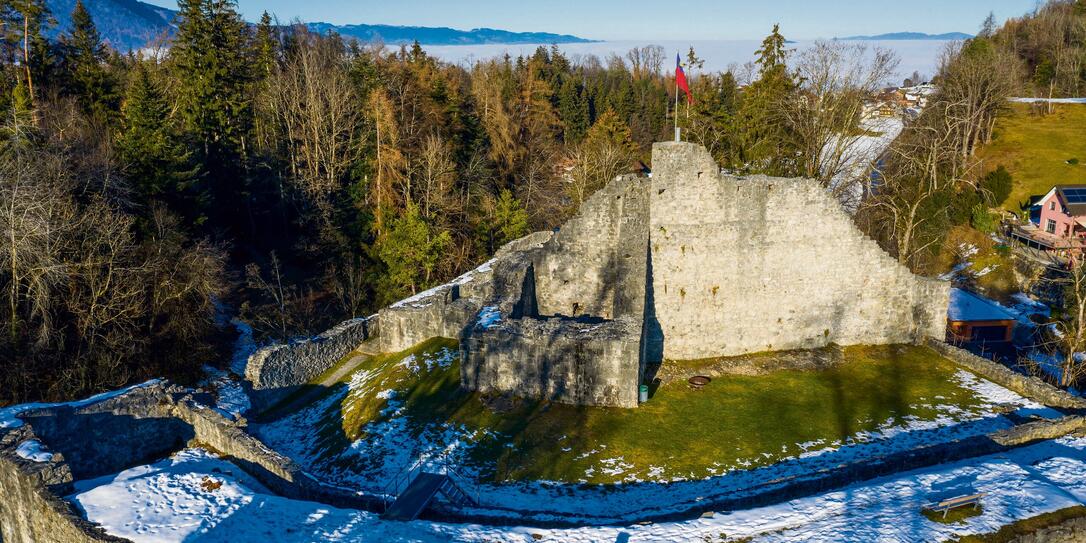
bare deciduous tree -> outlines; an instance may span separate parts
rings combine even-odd
[[[871,123],[865,125],[863,117],[865,104],[874,99],[885,82],[889,80],[899,64],[896,54],[889,50],[865,45],[840,42],[819,41],[800,53],[796,65],[801,86],[799,92],[781,107],[799,152],[800,175],[818,180],[853,210],[858,203],[855,199],[863,194],[863,190],[854,190],[858,184],[865,187],[870,165],[878,158],[879,151],[870,148],[879,145],[874,139],[879,131],[892,128]]]
[[[360,155],[361,111],[357,106],[358,98],[348,77],[346,67],[347,59],[343,44],[339,39],[319,36],[299,29],[294,34],[294,47],[290,50],[283,67],[274,72],[266,88],[271,94],[267,104],[281,125],[293,180],[323,211],[325,215],[329,214],[327,197],[341,187],[347,170]]]

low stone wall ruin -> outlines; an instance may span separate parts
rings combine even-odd
[[[976,355],[966,350],[936,339],[928,339],[927,345],[943,356],[970,371],[1003,387],[1047,406],[1072,409],[1086,409],[1086,399],[1074,396],[1036,377],[1023,375],[1003,365]]]
[[[550,239],[553,234],[548,231],[534,233],[509,243],[500,248],[491,260],[447,283],[407,298],[379,311],[380,331],[378,345],[381,352],[400,352],[431,338],[440,337],[459,339],[467,327],[473,323],[484,302],[493,295],[493,270],[494,266],[524,251],[528,251],[538,247]]]
[[[368,339],[377,335],[378,320],[375,316],[364,318],[357,318],[346,321],[314,337],[261,348],[251,355],[245,368],[245,376],[252,386],[251,400],[254,412],[258,412],[272,405],[321,374]]]
[[[200,445],[223,455],[277,494],[293,499],[315,501],[338,507],[377,510],[382,499],[324,485],[304,472],[294,461],[268,448],[236,423],[201,402],[189,390],[160,383],[150,383],[114,397],[82,406],[60,405],[28,409],[19,415],[20,426],[0,431],[0,497],[0,534],[6,543],[124,541],[104,534],[78,514],[69,503],[57,497],[71,494],[73,481],[114,473],[153,461],[188,445]],[[35,462],[21,458],[15,451],[19,444],[29,439],[38,439],[54,456],[47,462]]]

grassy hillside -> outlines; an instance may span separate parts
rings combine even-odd
[[[825,371],[779,371],[763,376],[731,375],[717,378],[701,390],[692,390],[684,381],[662,384],[650,401],[637,409],[593,408],[483,396],[461,390],[455,341],[433,339],[406,352],[371,358],[323,400],[261,433],[276,446],[295,451],[292,456],[311,459],[317,470],[340,480],[379,481],[402,470],[409,457],[427,450],[455,449],[464,454],[459,462],[484,481],[549,480],[568,482],[608,483],[631,479],[700,478],[729,470],[763,466],[804,453],[856,440],[864,441],[884,431],[896,432],[977,417],[993,408],[958,380],[959,369],[929,349],[911,346],[845,347],[843,363]]]
[[[1007,210],[1018,212],[1027,204],[1031,195],[1045,194],[1054,184],[1086,183],[1086,105],[1072,104],[1057,105],[1054,113],[1049,115],[1031,115],[1029,104],[1013,104],[1011,113],[997,122],[993,142],[979,151],[978,156],[983,162],[983,171],[990,171],[1002,163],[1013,176],[1014,184],[1011,194],[1002,205]],[[1074,159],[1078,159],[1078,164],[1068,163]]]

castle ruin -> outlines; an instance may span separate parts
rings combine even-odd
[[[488,393],[507,393],[584,405],[636,407],[638,386],[646,380],[646,371],[663,360],[694,360],[764,351],[814,348],[831,345],[910,343],[944,336],[949,284],[914,275],[861,232],[835,199],[813,179],[725,176],[705,148],[691,143],[667,142],[653,145],[653,175],[617,177],[583,204],[577,215],[554,233],[541,232],[508,245],[489,263],[456,280],[380,311],[380,343],[383,351],[399,351],[435,335],[461,339],[461,386]]]

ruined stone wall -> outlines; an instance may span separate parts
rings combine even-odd
[[[575,216],[563,225],[552,241],[543,246],[535,264],[538,310],[541,315],[561,315],[570,316],[589,315],[611,320],[623,315],[640,315],[644,308],[649,200],[647,178],[624,176],[611,182],[584,202]]]
[[[915,276],[859,231],[841,207],[815,180],[763,177],[738,178],[722,175],[705,148],[689,143],[659,143],[654,146],[651,198],[650,252],[655,316],[663,336],[663,357],[671,359],[696,359],[763,351],[820,347],[833,342],[841,345],[903,343],[943,335],[949,284]]]
[[[1086,399],[1075,396],[1036,377],[1024,375],[996,362],[984,358],[938,339],[930,338],[926,344],[940,354],[968,370],[1005,388],[1045,405],[1069,409],[1086,409]]]
[[[0,455],[0,541],[8,543],[67,543],[122,542],[127,540],[110,536],[102,532],[100,528],[77,515],[71,506],[51,492],[43,482],[41,472],[49,466]]]
[[[126,541],[105,535],[98,527],[79,516],[68,503],[58,497],[71,493],[73,481],[119,472],[134,466],[153,462],[187,445],[199,445],[224,455],[275,493],[288,498],[320,502],[335,506],[377,510],[383,498],[321,484],[289,458],[271,450],[236,423],[199,401],[189,390],[160,383],[152,383],[105,400],[86,404],[49,406],[29,410],[19,415],[20,426],[0,430],[0,541],[20,543],[46,542],[79,543],[90,541]],[[18,445],[28,439],[38,439],[53,456],[49,461],[38,462],[21,459],[16,452]]]
[[[350,319],[314,337],[266,347],[260,349],[250,356],[246,369],[246,378],[250,380],[257,389],[277,388],[302,384],[319,375],[374,334],[373,327],[377,320],[373,317]]]
[[[462,365],[461,384],[466,388],[486,393],[507,393],[526,398],[542,398],[568,404],[603,406],[636,407],[639,378],[639,323],[623,319],[598,323],[573,321],[556,318],[523,318],[504,322],[484,330],[480,330],[466,338],[462,350],[469,353],[467,363]]]
[[[472,323],[485,300],[493,296],[492,271],[496,263],[521,252],[537,248],[551,239],[552,232],[537,232],[505,244],[490,261],[452,281],[393,304],[379,311],[380,331],[378,346],[381,352],[398,352],[435,337],[459,338],[466,327]]]

